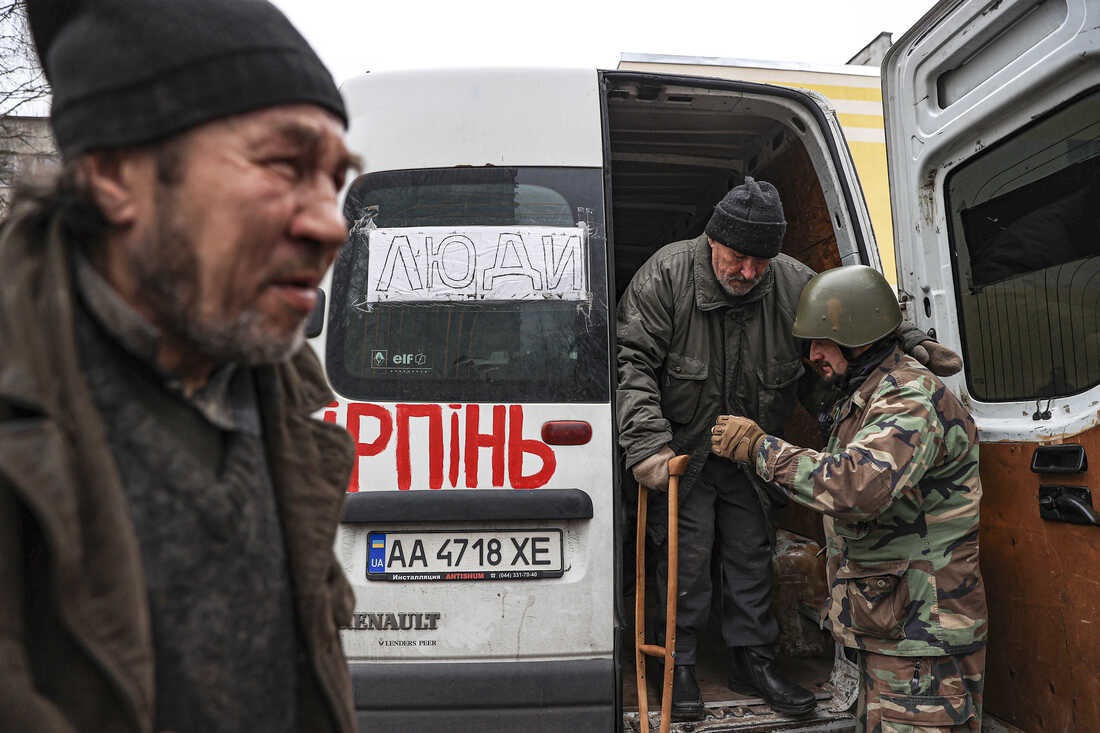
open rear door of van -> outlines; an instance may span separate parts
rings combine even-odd
[[[1094,0],[954,0],[939,3],[893,47],[882,65],[890,181],[900,290],[913,321],[964,355],[964,372],[947,381],[971,409],[982,433],[982,564],[991,612],[985,697],[986,710],[1026,730],[1059,731],[1100,730],[1100,582],[1100,540],[1095,495],[1100,489],[1100,68],[1100,4]]]

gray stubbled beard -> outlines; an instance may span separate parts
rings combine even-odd
[[[199,266],[194,244],[185,222],[179,221],[170,196],[162,195],[171,188],[158,184],[157,205],[158,223],[154,240],[139,249],[132,262],[141,291],[156,314],[157,326],[192,343],[198,352],[217,363],[234,363],[250,366],[285,361],[295,354],[304,344],[304,321],[288,339],[276,340],[264,333],[261,312],[245,309],[229,322],[208,322],[201,317],[199,294]]]
[[[750,285],[739,292],[732,288],[729,282],[719,278],[719,283],[723,290],[728,294],[735,297],[745,296],[755,288],[762,280],[763,276],[752,281],[741,279],[734,281],[741,285]]]

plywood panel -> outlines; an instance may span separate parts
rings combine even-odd
[[[758,171],[758,178],[772,182],[779,191],[788,225],[782,251],[805,263],[818,272],[840,265],[835,236],[827,205],[815,170],[807,152],[801,144],[794,144],[783,151]]]
[[[987,665],[986,704],[989,711],[1024,730],[1051,733],[1100,730],[1100,528],[1045,521],[1038,516],[1038,492],[1040,484],[1088,485],[1095,495],[1100,487],[1100,427],[1075,438],[1085,446],[1094,467],[1088,474],[1039,476],[1028,470],[1035,444],[1017,443],[982,444],[981,467],[984,492],[981,528],[982,565],[990,609],[990,638]]]
[[[788,147],[758,171],[759,178],[773,183],[779,191],[788,225],[782,250],[819,272],[840,265],[835,236],[827,205],[813,165],[804,147],[796,143]],[[782,528],[813,539],[824,546],[824,533],[820,514],[792,502],[778,514],[778,525]],[[815,418],[798,406],[784,428],[784,437],[797,445],[820,449],[824,444]]]

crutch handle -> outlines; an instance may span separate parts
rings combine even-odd
[[[645,639],[645,537],[648,488],[639,484],[636,535],[635,612],[635,657],[640,724],[645,732],[649,732],[648,697],[645,669],[645,656],[663,657],[664,662],[663,690],[659,733],[666,733],[670,730],[672,686],[675,657],[676,604],[678,595],[678,499],[679,479],[686,471],[691,457],[687,455],[680,455],[669,460],[668,519],[668,572],[666,598],[665,646],[646,644]]]
[[[669,460],[669,475],[678,477],[684,475],[690,462],[690,455],[679,455]]]

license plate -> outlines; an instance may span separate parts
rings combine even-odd
[[[371,532],[368,537],[368,579],[392,581],[433,581],[526,580],[562,576],[564,571],[562,530],[558,529],[525,530],[390,532]]]

